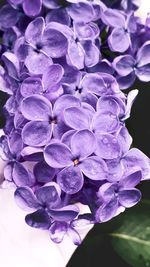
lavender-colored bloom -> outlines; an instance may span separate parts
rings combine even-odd
[[[52,60],[51,57],[53,58],[57,58],[61,57],[66,54],[68,45],[68,43],[67,39],[64,34],[63,34],[57,29],[45,25],[44,19],[42,17],[38,17],[29,24],[26,30],[25,35],[25,40],[21,37],[16,44],[15,50],[17,55],[20,59],[25,61],[25,64],[28,69],[31,73],[38,74],[44,73],[45,70],[52,64]]]
[[[141,171],[138,170],[131,173],[127,176],[120,179],[119,183],[106,183],[100,187],[100,188],[97,194],[100,199],[100,201],[103,201],[103,203],[100,207],[96,212],[96,217],[97,221],[104,222],[108,221],[109,220],[113,217],[115,216],[123,210],[122,208],[128,208],[133,206],[139,202],[141,198],[141,194],[139,190],[134,188],[140,181],[141,179]]]
[[[64,191],[69,194],[73,194],[79,191],[83,186],[84,181],[83,178],[83,174],[84,174],[91,179],[96,180],[105,180],[107,175],[107,168],[105,162],[100,158],[93,156],[92,155],[95,150],[96,142],[94,135],[88,130],[81,130],[74,134],[71,139],[71,148],[61,143],[55,142],[47,146],[44,151],[44,157],[47,164],[54,168],[63,168],[63,170],[58,173],[57,177],[57,181],[62,189]],[[89,144],[87,148],[87,143]]]
[[[131,55],[125,55],[117,57],[114,60],[113,65],[118,74],[122,77],[126,77],[127,79],[126,78],[127,83],[125,83],[125,88],[126,88],[133,83],[136,77],[136,76],[142,81],[146,82],[150,81],[150,51],[149,53],[150,45],[150,41],[148,41],[143,44],[143,45],[137,52],[136,58],[135,58]],[[133,79],[128,79],[131,77]]]
[[[21,104],[21,111],[23,115],[26,119],[30,121],[31,122],[26,123],[24,127],[23,126],[22,134],[23,142],[28,145],[31,146],[43,146],[47,144],[50,142],[53,132],[54,137],[61,136],[66,130],[66,128],[64,124],[62,119],[61,114],[66,107],[73,106],[80,106],[80,103],[78,99],[72,96],[65,96],[65,95],[58,99],[55,103],[53,109],[52,108],[51,102],[43,96],[37,95],[35,94],[24,99]]]
[[[18,11],[14,9],[9,5],[4,5],[0,10],[0,27],[1,29],[5,28],[7,29],[12,27],[12,26],[16,25],[17,21],[18,22],[20,15]]]

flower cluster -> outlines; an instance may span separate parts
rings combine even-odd
[[[72,0],[61,1],[57,0],[10,0],[0,10],[0,28],[2,33],[0,79],[0,89],[10,95],[4,107],[6,119],[4,134],[0,139],[1,157],[8,162],[4,170],[5,182],[13,184],[16,188],[15,195],[16,201],[20,207],[31,210],[24,220],[28,225],[39,228],[48,229],[52,240],[58,243],[62,241],[65,234],[69,234],[75,244],[79,244],[81,240],[77,229],[81,226],[93,223],[100,223],[108,221],[121,212],[137,203],[141,197],[140,191],[135,188],[142,180],[150,178],[150,170],[149,159],[138,149],[131,147],[132,139],[125,125],[125,121],[129,118],[132,105],[137,94],[137,90],[133,90],[128,95],[121,90],[130,87],[137,78],[145,82],[150,81],[150,31],[149,24],[144,25],[133,11],[137,8],[135,1],[120,1],[115,5],[109,6],[100,1]],[[89,212],[83,214],[79,204],[89,206]]]

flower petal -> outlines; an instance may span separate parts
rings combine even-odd
[[[87,157],[92,154],[95,150],[96,144],[96,140],[94,135],[91,131],[87,130],[81,130],[74,134],[71,139],[71,149],[74,156],[75,157],[79,158],[79,160]]]
[[[12,78],[17,78],[19,74],[20,70],[20,66],[19,61],[15,54],[14,54],[10,52],[5,52],[4,54],[3,52],[2,59],[4,62],[9,74]]]
[[[70,95],[64,95],[60,97],[56,100],[56,101],[54,105],[53,111],[54,115],[61,115],[66,108],[75,107],[80,107],[81,105],[80,100],[74,96]]]
[[[67,12],[68,10],[68,13],[73,20],[78,22],[82,21],[80,22],[84,21],[85,23],[88,22],[92,21],[92,18],[93,20],[95,13],[94,15],[94,10],[92,5],[89,3],[81,2],[79,3],[74,3],[68,7]]]
[[[38,210],[33,213],[26,215],[25,220],[28,225],[32,227],[43,229],[48,229],[50,227],[51,223],[50,219],[48,215],[44,209],[40,209]]]
[[[96,45],[92,42],[90,41],[92,40],[89,40],[84,42],[83,41],[82,45],[84,49],[85,53],[85,63],[86,67],[90,67],[89,68],[94,66],[99,62],[100,58],[100,51]]]
[[[145,65],[150,64],[150,41],[146,41],[140,49],[138,49],[137,56],[138,67],[141,67]]]
[[[59,31],[55,29],[46,27],[43,34],[42,41],[43,45],[44,45],[43,49],[47,54],[49,56],[53,58],[58,58],[63,56],[66,55],[68,47],[68,41],[64,34],[63,34]]]
[[[19,19],[20,14],[19,13],[16,9],[13,8],[9,5],[3,5],[0,10],[0,25],[1,29],[2,27],[6,28],[10,28],[16,24]]]
[[[139,79],[140,80],[144,82],[149,82],[150,80],[150,63],[146,65],[141,67],[138,67],[135,72],[137,76]]]
[[[33,1],[29,0],[25,0],[24,2],[23,0],[23,9],[26,15],[29,16],[36,16],[40,13],[42,6],[42,0],[31,0]]]
[[[20,162],[15,162],[13,166],[13,169],[12,174],[13,180],[17,186],[29,186],[33,185],[35,181],[33,176],[29,173],[23,165],[24,164],[18,163]]]
[[[83,186],[84,181],[83,176],[80,170],[77,166],[71,166],[69,167],[68,167],[59,172],[57,176],[57,181],[60,186],[62,190],[68,194],[74,194],[80,191]]]
[[[52,116],[52,106],[49,100],[48,100],[43,96],[41,96],[36,94],[25,98],[21,103],[21,111],[24,117],[29,120],[34,121],[49,121],[50,116]]]
[[[32,96],[30,95],[36,94],[40,94],[44,91],[43,90],[41,79],[35,76],[31,76],[33,77],[29,77],[24,80],[21,85],[20,91],[22,96],[25,97]]]
[[[113,62],[113,66],[117,72],[120,76],[126,76],[130,74],[133,70],[135,63],[136,63],[134,58],[130,55],[126,55],[122,56],[119,56],[115,58]]]
[[[129,47],[131,42],[130,39],[129,34],[125,32],[126,31],[122,28],[114,28],[112,32],[108,39],[109,46],[112,51],[114,51],[121,52],[121,53],[126,51]]]
[[[141,198],[141,193],[138,189],[134,189],[128,190],[130,189],[126,190],[128,189],[120,191],[118,195],[119,203],[123,206],[127,208],[129,208],[133,206],[139,202]]]
[[[116,28],[120,28],[125,26],[125,19],[124,17],[119,10],[111,9],[112,8],[107,8],[102,14],[102,20],[106,25]]]
[[[123,188],[128,189],[132,188],[131,189],[133,188],[139,184],[142,178],[142,173],[140,167],[134,167],[136,168],[132,167],[134,168],[130,171],[129,170],[129,174],[127,171],[127,176],[120,180],[120,186]]]
[[[82,46],[78,41],[77,43],[74,41],[70,41],[69,43],[68,50],[67,63],[70,65],[75,66],[78,70],[79,68],[79,70],[84,68],[84,64],[85,54],[84,50]]]
[[[28,122],[23,128],[22,133],[22,139],[25,144],[29,146],[33,146],[37,147],[46,145],[50,140],[51,138],[52,133],[52,129],[51,125],[48,124],[48,122],[40,121],[30,121],[32,122]]]
[[[98,133],[96,134],[97,140],[97,147],[95,153],[97,155],[101,157],[101,158],[108,159],[114,159],[119,157],[121,151],[120,146],[117,140],[113,135],[109,134],[102,134]]]
[[[64,110],[64,115],[65,123],[72,128],[76,130],[89,129],[90,127],[90,117],[86,111],[82,108],[76,107],[71,107]]]
[[[51,215],[54,220],[58,221],[62,221],[66,222],[71,221],[75,218],[76,218],[79,213],[79,210],[77,206],[73,205],[69,205],[58,209],[51,209],[49,212],[50,216]]]
[[[70,149],[65,145],[61,143],[52,143],[45,147],[44,152],[44,156],[45,160],[49,166],[53,167],[54,168],[62,168],[68,166],[72,164],[72,157],[73,157]]]
[[[97,133],[101,132],[102,133],[111,133],[117,131],[120,125],[119,121],[116,115],[113,114],[109,112],[103,113],[98,112],[93,116],[92,125],[92,129]]]
[[[34,167],[34,171],[33,169],[34,175],[35,177],[37,182],[42,183],[46,183],[51,181],[51,179],[52,181],[55,175],[55,169],[51,167],[46,163],[43,160],[42,162],[38,162]]]
[[[101,96],[104,92],[105,94],[105,84],[103,79],[99,74],[95,73],[89,73],[91,74],[86,74],[83,79],[82,84],[83,89],[87,91],[89,91],[99,96]]]
[[[108,173],[107,165],[106,164],[104,160],[96,156],[92,156],[84,160],[79,166],[83,173],[89,178],[93,180],[103,180],[107,179]]]
[[[61,81],[62,78],[64,73],[63,67],[59,64],[54,64],[50,66],[49,66],[45,72],[43,74],[42,80],[44,87],[45,92],[46,90],[50,90],[52,88]]]
[[[15,199],[16,202],[18,206],[25,210],[28,210],[29,208],[33,209],[37,209],[40,208],[40,204],[36,198],[33,192],[30,187],[25,186],[27,187],[23,186],[25,187],[21,186],[23,187],[18,187],[16,190],[14,195]]]
[[[71,227],[68,227],[68,229],[67,233],[70,237],[73,242],[76,246],[80,245],[82,241],[80,236],[78,232],[77,233],[77,229],[76,231],[73,227],[69,226]]]
[[[44,29],[45,23],[43,18],[41,17],[39,17],[35,19],[31,22],[29,24],[25,32],[25,38],[27,42],[35,45],[36,46],[40,41],[41,43],[42,34]],[[31,2],[32,1],[28,1],[26,2]],[[26,1],[26,0],[24,1],[25,3]],[[34,3],[35,0],[33,0]]]
[[[114,217],[117,212],[118,207],[118,203],[117,198],[113,198],[111,201],[106,204],[103,204],[96,212],[96,218],[97,222],[104,222],[108,221]]]
[[[53,223],[52,224],[49,229],[50,232],[50,236],[51,240],[55,242],[56,243],[61,243],[67,231],[68,226],[66,222],[57,222],[57,221]]]

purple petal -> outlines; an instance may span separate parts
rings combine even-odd
[[[140,167],[138,168],[136,167],[131,170],[131,173],[128,174],[125,178],[121,179],[119,185],[120,183],[120,186],[126,189],[131,189],[138,185],[140,182],[142,178],[142,173],[140,169],[139,171]]]
[[[116,115],[119,114],[120,110],[120,109],[119,105],[117,101],[118,99],[112,96],[102,96],[102,97],[98,99],[97,104],[97,110],[100,114],[100,112],[102,113],[109,112]],[[121,102],[122,105],[121,106],[122,109],[123,102]]]
[[[79,23],[74,23],[74,31],[77,37],[82,40],[88,40],[95,39],[99,36],[100,32],[99,28],[98,28],[97,24],[93,23],[94,22],[86,23],[86,24],[83,22],[77,22]]]
[[[51,10],[50,12],[47,13],[45,20],[47,25],[50,22],[56,22],[66,25],[68,25],[69,27],[70,23],[70,18],[66,10],[61,8],[55,10]]]
[[[22,187],[24,186],[17,188],[14,195],[15,199],[16,202],[18,206],[25,210],[28,210],[30,208],[35,209],[33,210],[40,208],[40,204],[36,198],[33,192],[30,188],[26,186]]]
[[[124,171],[124,167],[121,161],[119,160],[121,159],[114,159],[112,160],[107,160],[107,165],[109,172],[108,181],[111,182],[115,182],[120,180],[120,179],[123,175]]]
[[[137,68],[135,72],[137,76],[139,79],[140,80],[144,82],[149,82],[150,80],[150,64],[147,64],[147,65],[140,67]]]
[[[57,206],[60,202],[60,196],[61,192],[59,186],[54,182],[50,182],[35,190],[35,194],[38,200],[41,204],[45,206],[49,209],[57,207]]]
[[[82,241],[80,236],[78,232],[76,232],[78,231],[74,229],[74,228],[70,226],[69,228],[68,226],[68,231],[67,232],[73,242],[76,246],[80,245]]]
[[[121,148],[123,154],[127,152],[130,148],[132,143],[132,138],[128,131],[126,127],[122,126],[117,136],[117,138]]]
[[[139,202],[141,198],[141,192],[137,189],[132,189],[130,190],[124,190],[120,191],[118,195],[119,203],[123,206],[127,208],[129,208],[133,206]]]
[[[25,42],[25,38],[23,37],[21,37],[17,39],[14,46],[14,52],[16,56],[17,56],[20,61],[24,61],[28,55],[29,54],[30,46]]]
[[[38,162],[34,167],[34,171],[33,169],[34,175],[35,177],[37,182],[42,183],[46,183],[51,181],[51,179],[52,181],[55,175],[55,169],[51,167],[43,161],[42,162]]]
[[[50,236],[51,240],[55,242],[56,243],[61,243],[67,231],[68,226],[66,222],[56,222],[58,221],[55,222],[51,225],[49,229],[50,233]]]
[[[84,49],[85,53],[85,65],[90,68],[91,67],[95,66],[99,61],[100,59],[100,51],[94,43],[89,40],[84,42],[83,41],[82,45]]]
[[[83,79],[82,83],[83,89],[91,92],[99,96],[101,96],[106,91],[104,81],[103,79],[99,74],[95,73],[89,73],[91,74],[86,74]]]
[[[123,118],[122,119],[123,121],[129,118],[131,113],[132,106],[138,94],[138,90],[136,89],[133,90],[128,93],[127,99],[126,110]]]
[[[89,178],[93,180],[103,180],[107,179],[108,173],[107,165],[106,164],[104,160],[98,157],[94,156],[93,156],[84,160],[79,166],[83,173]]]
[[[59,31],[55,29],[46,27],[44,31],[42,39],[43,47],[44,52],[46,52],[48,56],[52,57],[53,58],[58,58],[63,56],[66,55],[68,47],[68,41],[64,34],[63,34]]]
[[[70,205],[66,206],[62,208],[50,210],[49,213],[53,218],[54,220],[59,221],[65,221],[63,222],[67,221],[65,222],[71,221],[75,218],[76,218],[79,213],[79,208],[78,210],[77,206],[73,205]]]
[[[121,151],[120,146],[117,140],[113,135],[109,134],[102,134],[98,133],[96,134],[97,140],[97,147],[95,153],[95,154],[101,157],[101,158],[108,159],[114,159],[119,157]]]
[[[43,5],[49,9],[55,9],[56,7],[56,9],[60,7],[61,7],[60,1],[58,0],[43,0]]]
[[[125,19],[123,15],[117,10],[109,8],[107,8],[102,14],[102,19],[105,24],[112,27],[117,28],[121,28],[125,26]]]
[[[43,149],[36,147],[26,146],[26,148],[25,146],[21,152],[21,155],[25,160],[30,161],[38,161],[43,160]]]
[[[83,186],[84,181],[83,176],[80,170],[77,166],[71,166],[69,167],[68,167],[59,172],[57,176],[57,181],[60,186],[62,190],[68,194],[74,194],[80,191]]]
[[[81,97],[82,102],[87,103],[93,107],[95,110],[96,108],[97,100],[98,100],[97,96],[95,94],[88,92],[84,92],[86,93],[82,92],[84,93],[80,94],[80,99]]]
[[[25,60],[25,64],[28,69],[30,73],[35,74],[43,74],[52,63],[53,63],[51,58],[50,58],[44,54],[42,52],[38,53],[31,48],[30,47],[29,53]]]
[[[53,111],[55,115],[60,115],[66,108],[75,107],[80,107],[81,105],[80,100],[74,96],[70,95],[64,95],[62,96],[56,100],[56,101],[54,105]]]
[[[64,115],[65,123],[72,128],[76,130],[89,129],[90,127],[91,118],[90,117],[84,109],[76,107],[71,107],[64,110]]]
[[[29,16],[35,16],[39,14],[41,10],[42,6],[42,0],[31,0],[33,1],[29,0],[25,0],[24,2],[23,0],[23,9],[26,15]]]
[[[0,25],[1,29],[2,27],[6,28],[10,28],[16,24],[19,19],[20,14],[19,13],[16,9],[13,8],[9,5],[3,5],[0,10]]]
[[[13,171],[12,174],[13,180],[17,186],[30,186],[34,184],[33,176],[30,175],[30,174],[22,164],[18,162],[15,162],[13,167]]]
[[[138,67],[141,67],[145,65],[150,64],[150,41],[146,41],[148,42],[145,42],[143,46],[139,49],[138,50],[137,55],[137,59]]]
[[[94,135],[91,131],[87,130],[82,130],[80,131],[79,131],[72,136],[71,143],[71,148],[72,152],[74,155],[74,157],[81,159],[85,158],[92,154],[95,150],[96,144],[96,140]]]
[[[47,229],[49,228],[51,223],[50,220],[49,216],[48,215],[44,209],[40,209],[38,210],[33,213],[26,215],[25,220],[28,225],[32,227],[43,229]]]
[[[123,158],[122,161],[126,169],[126,170],[133,169],[133,167],[140,167],[142,171],[142,179],[146,179],[148,175],[148,179],[149,178],[150,170],[149,158],[141,151],[140,150],[136,148],[131,148]]]
[[[125,89],[130,88],[133,84],[136,78],[135,72],[130,73],[129,75],[120,77],[117,77],[117,81],[119,85],[122,90]]]
[[[20,66],[18,58],[15,56],[16,55],[10,52],[5,52],[4,54],[3,52],[2,59],[4,62],[10,76],[14,78],[17,78],[19,74],[20,70]]]
[[[99,222],[104,222],[108,221],[114,217],[117,211],[118,207],[118,202],[116,198],[113,198],[111,201],[106,204],[103,205],[97,210],[96,215],[96,220]]]
[[[113,114],[109,112],[105,113],[102,113],[98,112],[93,116],[92,125],[92,129],[97,133],[111,133],[115,131],[119,128],[119,121],[116,115]]]
[[[61,143],[52,143],[45,148],[44,152],[44,156],[45,160],[49,166],[53,167],[54,168],[62,168],[68,166],[72,164],[72,157],[73,157],[70,149],[65,145]]]
[[[32,122],[28,122],[23,128],[22,133],[22,139],[25,144],[29,146],[33,146],[37,147],[46,145],[50,140],[51,138],[52,133],[52,129],[51,125],[48,124],[48,122],[40,121],[30,121]]]
[[[69,44],[68,48],[68,52],[67,63],[70,65],[75,66],[78,70],[79,68],[79,70],[84,68],[84,65],[85,53],[83,48],[79,42],[76,43],[75,41],[70,41]]]
[[[14,157],[20,156],[20,153],[23,147],[22,139],[21,138],[21,134],[18,132],[14,130],[15,131],[12,131],[9,137],[8,143],[9,145],[10,151]]]
[[[105,202],[107,202],[107,203],[111,201],[113,198],[114,200],[115,192],[116,191],[118,191],[118,185],[114,183],[111,183],[107,182],[105,183],[101,186],[100,187],[98,193],[97,191],[97,196]]]
[[[119,56],[115,58],[113,62],[113,66],[117,72],[120,76],[126,76],[128,75],[133,71],[135,63],[136,63],[134,58],[130,55],[125,55],[123,56]]]
[[[66,125],[61,117],[59,119],[57,116],[57,123],[55,124],[53,124],[53,137],[57,139],[61,139],[62,135],[69,130],[71,130],[69,129],[71,128]]]
[[[45,90],[50,90],[52,88],[61,81],[62,77],[63,77],[64,71],[62,66],[58,64],[54,64],[50,66],[49,66],[47,70],[43,73],[42,81],[44,86],[44,90],[47,91]]]
[[[87,22],[89,22],[93,20],[95,13],[94,15],[94,10],[92,6],[93,5],[89,5],[91,4],[89,3],[79,2],[81,3],[73,4],[67,9],[68,13],[73,20],[78,22],[83,21],[86,23]]]
[[[126,31],[122,28],[114,28],[112,32],[108,39],[109,46],[112,51],[125,52],[129,47],[131,42],[130,39],[129,34],[125,32]]]
[[[4,168],[3,172],[3,176],[5,179],[6,180],[12,182],[13,180],[12,174],[13,168],[13,162],[11,162],[7,163],[7,164]]]
[[[21,111],[24,117],[29,120],[40,121],[49,121],[49,117],[52,116],[52,107],[50,101],[45,98],[45,97],[38,95],[31,95],[33,96],[26,97],[21,103]]]
[[[25,32],[25,38],[27,42],[35,45],[35,46],[40,42],[41,42],[43,30],[44,30],[45,23],[43,18],[41,17],[39,17],[37,18],[30,23],[29,24]],[[26,2],[26,1],[27,0],[23,1]],[[33,0],[34,3],[35,0]]]
[[[24,80],[21,85],[20,91],[22,96],[25,97],[32,96],[30,95],[36,94],[40,94],[44,91],[43,90],[41,79],[35,76],[31,76],[33,77],[29,77]]]

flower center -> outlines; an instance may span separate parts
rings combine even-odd
[[[52,124],[57,124],[57,118],[55,117],[50,117],[49,122],[50,124],[54,123]]]
[[[73,160],[74,166],[77,166],[79,163],[79,159],[77,158]]]

